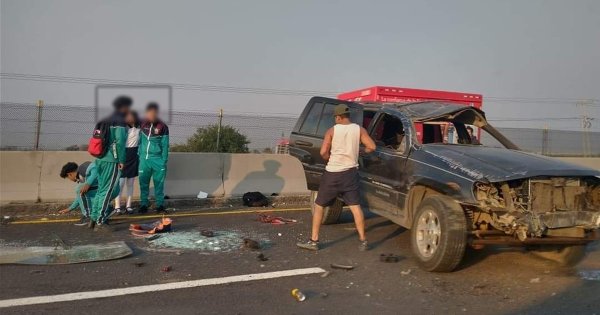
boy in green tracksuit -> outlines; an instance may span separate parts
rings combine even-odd
[[[126,96],[120,96],[112,103],[115,110],[113,114],[102,121],[109,125],[109,135],[108,148],[104,155],[95,160],[95,163],[98,174],[98,190],[94,199],[89,227],[98,230],[102,230],[106,229],[107,221],[112,213],[112,206],[111,202],[119,193],[119,184],[120,172],[126,160],[126,141],[127,135],[126,130],[125,117],[133,102],[132,99]]]
[[[155,212],[165,212],[164,201],[164,183],[166,176],[169,146],[169,130],[167,125],[158,118],[159,106],[155,103],[151,103],[147,105],[145,119],[142,123],[141,128],[139,149],[138,153],[140,158],[139,169],[140,196],[141,202],[139,213],[145,213],[148,211],[150,181],[152,177],[154,187],[155,202]]]
[[[67,178],[73,182],[78,183],[75,190],[75,199],[69,207],[58,212],[61,214],[65,214],[79,208],[81,212],[81,218],[79,222],[75,223],[76,226],[83,226],[89,223],[89,219],[91,214],[92,201],[95,197],[98,186],[96,168],[94,163],[89,161],[78,165],[73,162],[69,162],[62,167],[60,174],[60,178]]]

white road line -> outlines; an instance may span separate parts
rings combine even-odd
[[[138,286],[134,287],[83,292],[71,293],[55,295],[0,300],[0,308],[61,302],[100,298],[105,298],[109,297],[160,291],[189,288],[230,283],[251,281],[303,275],[321,273],[326,271],[321,268],[316,267],[312,268],[307,268],[252,274],[241,275],[217,278],[203,279],[162,284]]]

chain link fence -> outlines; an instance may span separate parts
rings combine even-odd
[[[37,144],[38,150],[84,150],[95,124],[93,108],[56,105],[45,105],[41,107],[42,112],[40,125],[39,144],[37,138],[38,108],[35,104],[2,102],[0,109],[0,150],[34,150]],[[525,151],[556,156],[600,156],[600,132],[589,132],[520,128],[496,128]],[[221,124],[232,126],[247,137],[250,142],[249,147],[251,151],[261,151],[274,148],[281,139],[288,137],[296,121],[296,116],[283,116],[230,113],[224,112]],[[171,144],[184,144],[189,137],[196,132],[197,128],[219,124],[219,113],[173,111],[169,124]],[[485,144],[489,140],[484,137],[480,140]]]

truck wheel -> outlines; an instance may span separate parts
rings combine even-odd
[[[560,246],[546,246],[529,251],[534,255],[538,257],[556,262],[564,266],[573,266],[580,262],[585,256],[586,249],[586,245],[564,245]]]
[[[337,198],[332,205],[324,208],[324,213],[323,217],[322,224],[326,225],[333,224],[337,223],[341,215],[344,203]],[[311,213],[314,213],[315,207],[315,201],[317,197],[318,193],[317,191],[311,191]]]
[[[431,196],[422,201],[412,223],[411,236],[411,244],[412,250],[421,268],[428,271],[441,272],[449,272],[454,270],[461,261],[464,255],[467,242],[467,222],[462,207],[451,198],[444,196]]]

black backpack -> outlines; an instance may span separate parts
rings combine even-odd
[[[99,158],[104,156],[108,150],[110,143],[110,124],[104,120],[97,123],[94,129],[93,134],[89,141],[88,148],[88,152],[93,156]]]
[[[247,192],[242,197],[244,205],[250,207],[264,207],[268,206],[269,202],[268,200],[262,193],[258,192]]]

